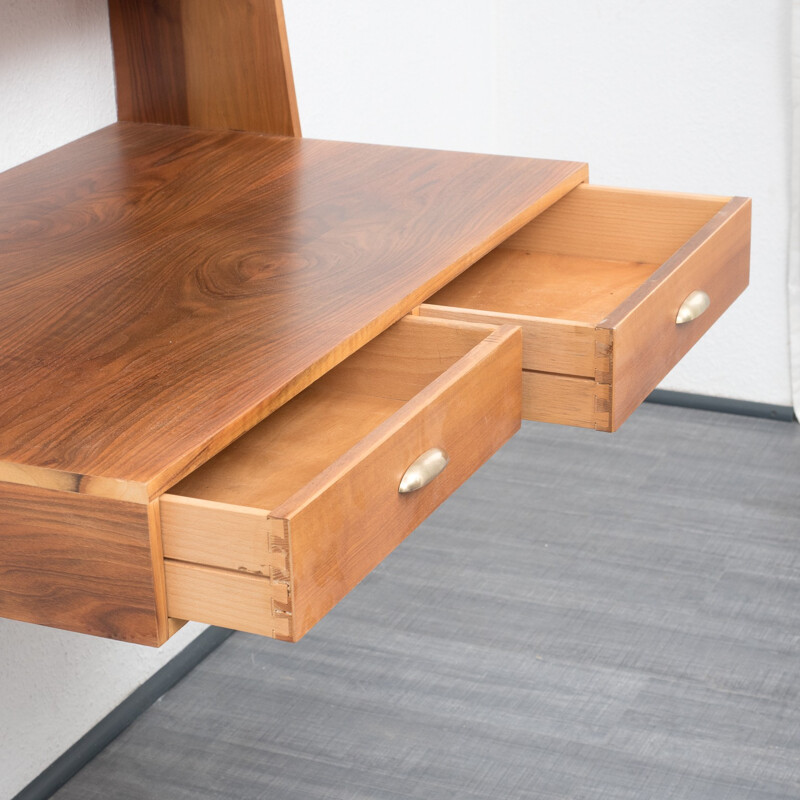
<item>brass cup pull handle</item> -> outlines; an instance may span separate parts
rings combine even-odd
[[[706,292],[699,290],[695,290],[687,297],[679,309],[676,318],[676,325],[684,324],[697,318],[703,314],[710,306],[710,297]]]
[[[449,460],[447,453],[441,448],[436,447],[429,450],[420,455],[408,468],[403,475],[398,488],[400,494],[410,493],[419,490],[428,484],[444,470]]]

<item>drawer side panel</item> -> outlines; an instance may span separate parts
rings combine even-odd
[[[725,198],[668,192],[657,192],[581,184],[506,241],[503,246],[510,248],[617,260],[662,263],[676,251],[680,243],[688,239],[725,204]]]
[[[592,326],[584,323],[543,318],[426,303],[418,307],[421,316],[475,323],[501,325],[507,324],[521,327],[523,340],[522,364],[524,369],[588,377],[593,377],[596,369],[595,358],[595,331]]]
[[[611,387],[586,378],[535,372],[524,370],[522,377],[522,418],[530,420],[602,430],[609,430],[609,407]]]
[[[165,564],[168,592],[169,613],[173,618],[187,619],[277,638],[288,638],[290,618],[281,612],[288,600],[287,586],[263,577],[166,559]]]
[[[275,551],[270,546],[268,528],[268,512],[264,510],[220,503],[176,495],[163,495],[160,500],[162,539],[165,558],[208,565],[225,569],[265,576],[269,576],[272,568],[285,569],[286,555]]]

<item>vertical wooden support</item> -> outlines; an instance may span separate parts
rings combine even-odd
[[[290,136],[301,136],[282,5],[280,0],[108,0],[115,67],[119,120],[193,126],[201,128],[243,130]]]

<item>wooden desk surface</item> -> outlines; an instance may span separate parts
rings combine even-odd
[[[341,143],[132,123],[118,123],[0,175],[0,480],[144,502],[175,482],[416,305],[587,176],[585,164]]]

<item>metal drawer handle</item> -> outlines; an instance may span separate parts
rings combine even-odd
[[[414,492],[426,486],[444,470],[449,460],[447,453],[442,449],[437,447],[429,450],[418,457],[406,470],[399,484],[398,492],[402,494]]]
[[[690,293],[679,309],[676,318],[676,324],[684,324],[697,318],[703,314],[710,306],[710,297],[705,291],[697,290]]]

